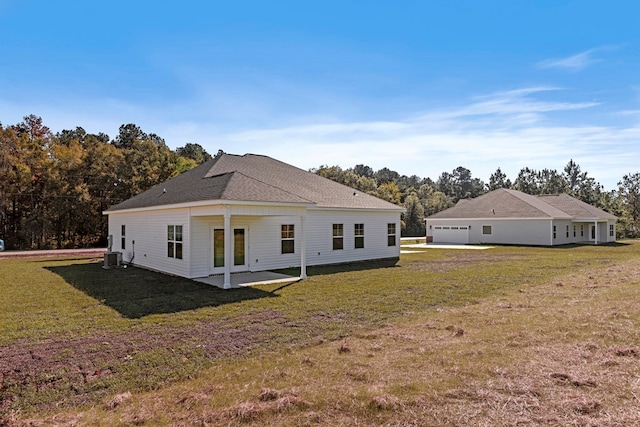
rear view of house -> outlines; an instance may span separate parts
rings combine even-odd
[[[460,200],[456,206],[432,215],[426,219],[427,236],[431,236],[433,242],[469,244],[508,244],[552,246],[573,243],[586,243],[597,244],[616,241],[616,217],[600,209],[565,194],[532,196],[516,190],[498,189],[473,199]]]
[[[241,156],[222,153],[211,160],[166,182],[108,209],[105,213],[109,218],[109,234],[113,236],[114,250],[122,252],[124,263],[132,260],[136,265],[188,278],[224,275],[224,287],[230,287],[230,274],[235,272],[268,270],[301,266],[301,276],[306,277],[306,265],[315,265],[398,257],[400,252],[400,218],[403,208],[266,156],[248,154]]]

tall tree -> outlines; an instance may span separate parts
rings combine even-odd
[[[453,170],[452,173],[443,172],[437,182],[438,189],[452,198],[454,202],[456,202],[461,199],[476,197],[484,193],[485,187],[484,182],[476,178],[473,178],[470,170],[460,166]]]
[[[377,193],[377,197],[388,201],[395,204],[401,204],[401,199],[402,193],[396,183],[392,181],[381,184],[378,186]]]
[[[624,232],[627,237],[640,237],[640,172],[635,172],[637,173],[626,174],[618,184],[618,190],[624,213]]]
[[[37,141],[44,146],[48,143],[52,135],[50,129],[46,126],[44,126],[42,118],[32,114],[23,117],[23,121],[16,125],[12,126],[18,135],[26,134],[32,142]]]
[[[379,185],[393,182],[397,182],[399,175],[397,172],[393,171],[388,168],[384,167],[375,173],[375,177]]]
[[[579,165],[571,159],[564,168],[564,176],[567,182],[567,187],[568,191],[574,194],[576,193],[580,185],[581,181],[581,169]]]
[[[501,168],[498,168],[490,177],[488,186],[488,190],[491,191],[502,188],[511,188],[512,184],[510,180],[508,179],[506,174],[501,171]]]
[[[413,192],[406,197],[404,203],[405,211],[402,215],[402,223],[404,227],[404,231],[403,235],[408,236],[424,236],[425,234],[424,208],[415,192]]]
[[[375,173],[371,167],[362,164],[358,164],[353,168],[353,172],[357,174],[358,175],[363,176],[369,178],[374,178]]]
[[[540,194],[558,194],[565,193],[567,187],[567,183],[563,176],[559,174],[556,170],[544,169],[537,173],[538,181],[539,182],[538,187]]]
[[[601,202],[603,187],[593,178],[588,176],[587,172],[582,172],[580,166],[571,159],[565,167],[563,175],[566,181],[566,190],[570,195],[590,204],[602,207]]]
[[[188,143],[183,147],[179,147],[175,150],[178,155],[195,161],[197,165],[201,164],[213,158],[200,144]]]
[[[536,195],[540,194],[538,182],[538,175],[536,171],[527,167],[521,169],[514,183],[514,189],[529,194]]]
[[[148,139],[148,135],[142,131],[140,127],[132,123],[124,124],[119,127],[119,133],[113,142],[115,146],[119,148],[128,149],[132,148],[136,140],[144,140]]]

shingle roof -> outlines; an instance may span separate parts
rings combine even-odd
[[[429,216],[428,219],[460,219],[483,218],[545,218],[570,219],[574,218],[595,219],[615,219],[616,217],[602,210],[578,200],[565,194],[537,196],[529,195],[516,190],[504,189],[498,189],[475,198],[457,204],[453,207]]]
[[[401,207],[317,175],[266,156],[250,154],[241,155],[222,154],[197,167],[154,187],[107,210],[109,212],[130,209],[153,207],[211,200],[232,200],[236,201],[311,204],[321,207],[336,208],[402,210]]]
[[[538,197],[547,203],[569,214],[575,218],[588,218],[611,219],[616,219],[617,217],[601,209],[597,208],[582,201],[565,194],[560,194],[556,195],[542,195]]]

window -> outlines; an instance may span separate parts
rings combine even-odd
[[[581,237],[585,236],[584,235],[584,225],[581,225]]]
[[[354,246],[356,249],[360,248],[364,248],[364,224],[354,224]]]
[[[553,237],[555,240],[557,236],[556,233],[556,227],[554,224],[553,229]]]
[[[294,224],[282,224],[281,227],[281,253],[284,254],[294,253],[294,241],[295,243],[294,236],[295,236],[294,231]]]
[[[343,224],[333,224],[332,239],[333,237],[333,250],[342,250],[343,248],[343,241],[344,235]]]
[[[576,237],[576,225],[574,225],[573,228],[573,237]]]
[[[609,235],[610,237],[614,237],[615,233],[615,228],[613,224],[610,224],[609,227]]]
[[[171,258],[179,259],[183,258],[183,225],[168,225],[167,230],[167,256]]]
[[[568,239],[569,235],[569,225],[566,225],[566,236]]]
[[[126,246],[126,225],[121,225],[121,249],[123,249],[124,250]]]
[[[388,223],[388,228],[387,232],[388,236],[388,243],[387,241],[388,246],[396,246],[396,224],[394,223]]]
[[[482,234],[485,235],[491,235],[492,233],[492,226],[490,225],[483,225],[482,228]]]

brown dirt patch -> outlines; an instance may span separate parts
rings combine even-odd
[[[201,322],[195,325],[181,328],[167,327],[135,330],[125,333],[94,335],[64,339],[49,339],[37,342],[20,340],[8,346],[0,347],[0,414],[19,397],[19,389],[30,388],[40,391],[51,389],[70,389],[77,393],[73,403],[81,403],[89,400],[86,384],[118,375],[125,365],[135,358],[136,354],[159,349],[194,347],[208,359],[233,356],[246,352],[263,340],[269,330],[287,322],[278,312],[266,311],[250,315],[241,316],[234,320],[234,325],[242,325],[231,327],[223,321]]]
[[[103,248],[91,248],[87,249],[71,249],[49,250],[16,251],[6,251],[0,252],[0,259],[13,259],[36,258],[47,258],[70,257],[102,257],[107,250]]]

